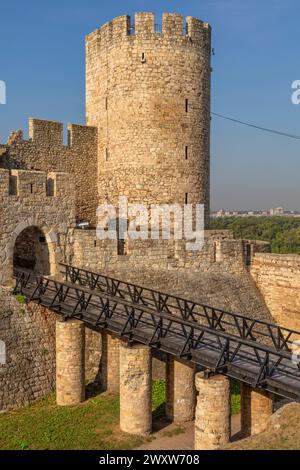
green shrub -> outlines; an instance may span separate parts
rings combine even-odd
[[[230,216],[213,219],[210,222],[210,229],[217,230],[227,229],[232,230],[235,238],[241,238],[255,240],[261,240],[271,242],[272,252],[287,254],[287,253],[300,254],[300,218],[289,216],[267,217],[248,217]]]
[[[231,383],[231,411],[232,415],[239,414],[241,409],[241,387],[240,382],[232,378]]]
[[[15,298],[19,304],[23,305],[26,304],[26,297],[24,295],[20,294],[16,294],[15,297]]]
[[[152,399],[153,413],[154,417],[158,417],[164,415],[165,409],[166,393],[166,389],[165,380],[159,379],[158,380],[154,380],[152,384]]]
[[[23,441],[21,442],[20,443],[20,448],[21,450],[25,450],[28,449],[29,445],[27,442]]]

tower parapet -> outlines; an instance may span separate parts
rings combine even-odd
[[[155,35],[158,37],[163,35],[173,37],[179,37],[187,43],[192,40],[197,41],[205,37],[209,38],[211,29],[209,24],[204,22],[199,19],[189,16],[184,19],[182,15],[174,13],[163,13],[161,24],[156,23],[156,19],[154,13],[142,12],[135,14],[133,23],[131,17],[127,15],[120,16],[115,18],[111,21],[106,23],[85,37],[88,43],[96,40],[101,41],[113,41],[122,40],[127,36],[134,38],[143,38]]]

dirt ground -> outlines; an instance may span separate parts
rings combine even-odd
[[[153,436],[154,438],[151,442],[144,444],[137,449],[140,450],[194,450],[194,422],[188,422],[183,425],[177,426],[175,424],[166,422],[164,419],[155,423]],[[231,421],[232,437],[232,441],[236,440],[238,437],[240,429],[240,415],[234,415]]]
[[[273,414],[270,419],[266,431],[255,436],[231,443],[226,448],[230,450],[300,450],[300,404],[294,403],[289,404],[285,405]]]
[[[240,415],[234,415],[231,422],[232,430],[231,442],[226,447],[227,450],[300,450],[300,404],[294,403],[289,403],[278,409],[271,417],[266,431],[255,436],[244,439],[240,439]],[[161,421],[156,424],[152,441],[139,447],[139,449],[146,450],[193,450],[194,438],[194,422],[190,422],[180,426]]]

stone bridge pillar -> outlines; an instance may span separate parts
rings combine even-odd
[[[203,372],[196,374],[196,387],[199,393],[197,399],[195,422],[195,450],[213,450],[223,446],[229,442],[230,436],[230,379],[221,375],[216,375],[206,378]]]
[[[119,393],[120,378],[120,362],[119,360],[120,354],[119,350],[120,346],[120,340],[116,337],[106,332],[102,332],[102,345],[101,368],[101,381],[102,389],[110,393]]]
[[[85,397],[85,328],[83,323],[78,320],[71,319],[66,321],[56,321],[56,399],[58,405],[74,405],[84,401]]]
[[[152,379],[152,365],[151,348],[140,344],[135,344],[130,347],[126,343],[120,342],[120,427],[122,431],[132,434],[139,434],[143,435],[151,433],[152,421],[152,406],[151,401]]]
[[[242,383],[241,386],[241,431],[244,437],[257,434],[266,430],[269,418],[273,412],[273,398],[271,394],[267,392],[256,389],[254,389],[246,384]]]
[[[193,420],[195,415],[195,401],[196,397],[195,390],[195,370],[194,366],[189,364],[184,361],[176,359],[170,355],[167,355],[166,376],[166,414],[169,420],[176,423],[180,423]]]

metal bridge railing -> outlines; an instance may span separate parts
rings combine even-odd
[[[71,318],[77,318],[96,330],[105,330],[114,333],[130,342],[136,341],[147,345],[155,349],[159,349],[176,357],[184,358],[202,368],[236,378],[255,387],[261,388],[285,397],[300,401],[300,373],[299,366],[293,362],[291,352],[282,350],[278,352],[272,347],[250,340],[236,336],[222,330],[209,326],[162,311],[158,311],[147,305],[134,303],[128,299],[77,284],[65,283],[29,271],[15,270],[16,284],[14,292],[24,294],[28,301],[33,301],[61,315],[66,319]]]
[[[93,290],[97,290],[101,292],[127,300],[135,304],[151,307],[159,312],[163,312],[177,316],[187,320],[191,320],[217,330],[227,332],[240,338],[258,342],[273,347],[277,351],[284,351],[291,352],[295,344],[300,338],[300,332],[286,328],[264,321],[251,318],[241,314],[229,312],[221,309],[191,301],[181,297],[161,292],[117,279],[98,273],[61,263],[62,272],[67,282],[75,283]]]

